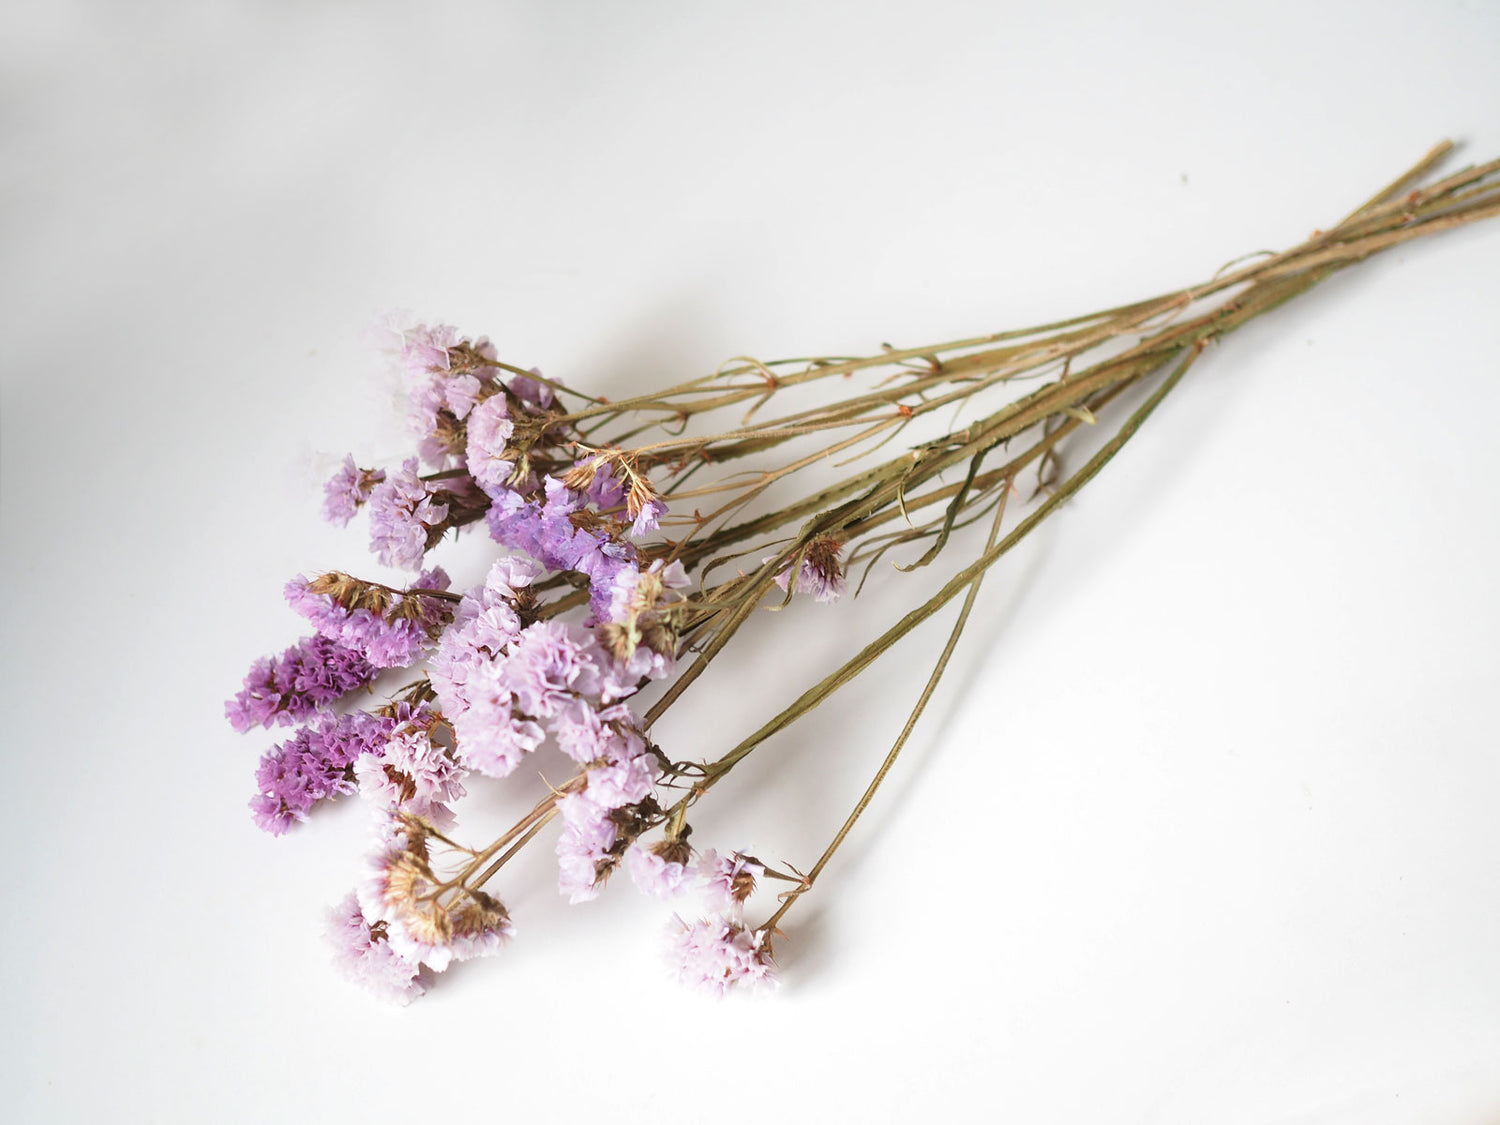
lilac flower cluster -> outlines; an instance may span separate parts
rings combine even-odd
[[[441,526],[448,514],[448,505],[437,501],[434,494],[437,490],[417,475],[417,458],[408,458],[400,469],[375,486],[369,498],[370,543],[372,551],[383,565],[416,571],[435,533],[441,534]]]
[[[585,768],[582,788],[558,797],[564,826],[558,847],[561,889],[575,902],[594,897],[628,841],[620,833],[626,810],[649,799],[662,767],[641,732],[639,720],[623,699],[635,690],[641,673],[615,660],[592,630],[561,620],[525,620],[521,595],[541,571],[537,563],[509,557],[496,563],[485,584],[466,593],[433,658],[429,677],[444,716],[453,725],[463,765],[490,776],[505,777],[551,733],[562,751]]]
[[[385,589],[338,574],[330,574],[311,582],[300,574],[285,586],[284,595],[290,606],[313,624],[321,635],[357,651],[376,668],[407,667],[420,660],[451,614],[447,601],[439,598],[408,593],[386,594]],[[440,566],[419,574],[412,587],[419,590],[447,590],[452,581]]]
[[[287,648],[279,657],[266,657],[257,661],[246,676],[243,689],[225,704],[226,717],[236,731],[244,732],[256,726],[289,725],[302,719],[372,681],[377,669],[358,652],[322,635],[312,635]]]
[[[663,819],[655,791],[667,760],[649,741],[630,699],[645,683],[675,674],[678,613],[690,580],[680,562],[640,561],[634,541],[655,532],[668,508],[636,465],[607,450],[576,449],[548,382],[502,368],[488,340],[464,340],[451,326],[417,326],[397,333],[397,356],[411,383],[408,417],[419,451],[394,470],[360,469],[351,455],[325,487],[324,514],[340,525],[367,507],[372,551],[382,564],[414,571],[446,531],[483,518],[493,539],[513,552],[495,563],[484,582],[456,599],[418,591],[447,591],[451,580],[439,566],[421,572],[404,591],[337,572],[289,581],[284,597],[319,633],[256,667],[226,711],[237,729],[301,720],[370,681],[378,670],[429,661],[427,679],[379,712],[320,716],[263,756],[252,807],[258,825],[279,836],[328,796],[357,792],[382,810],[376,853],[359,888],[336,909],[328,930],[345,973],[378,994],[403,1003],[424,991],[422,969],[443,972],[451,962],[494,952],[513,931],[505,907],[474,885],[436,876],[428,850],[450,830],[470,772],[504,778],[549,740],[580,769],[557,793],[559,890],[575,903],[593,899],[621,865],[643,892],[669,899],[698,885],[718,917],[673,930],[681,977],[717,990],[772,980],[769,946],[743,923],[743,905],[761,868],[751,859],[706,852],[696,864],[682,823],[652,847],[639,838]],[[589,590],[590,617],[581,624],[550,615],[535,588],[553,573]],[[823,595],[842,584],[836,543],[796,559],[795,587]]]
[[[497,394],[487,398],[473,409],[467,420],[467,432],[465,454],[467,466],[476,483],[491,497],[504,490],[515,469],[514,457],[508,456],[508,443],[515,430],[504,394]]]
[[[540,491],[544,478],[528,470],[515,479],[518,459],[528,462],[531,446],[562,448],[566,435],[552,427],[554,392],[537,373],[496,378],[502,367],[488,339],[464,340],[451,325],[419,325],[392,330],[392,350],[409,383],[408,425],[418,441],[418,454],[390,472],[358,469],[351,455],[325,487],[325,515],[333,522],[345,525],[359,507],[369,505],[370,548],[382,564],[402,569],[418,570],[424,553],[449,529],[479,519],[499,497],[529,496]],[[653,527],[664,507],[658,499],[635,517],[637,528]],[[521,449],[511,447],[518,425],[524,422],[528,434]],[[427,478],[418,474],[419,461],[437,471]]]
[[[466,794],[461,779],[468,773],[433,736],[439,724],[438,716],[424,703],[414,705],[402,703],[395,706],[390,728],[380,754],[363,756],[354,763],[354,772],[360,793],[379,807],[421,817],[439,829],[450,828],[456,820],[449,805]]]
[[[379,757],[394,725],[394,720],[359,711],[339,716],[324,713],[299,730],[292,739],[279,744],[262,757],[256,776],[258,791],[250,805],[257,825],[274,835],[283,834],[294,821],[305,821],[314,803],[334,795],[355,792],[354,765],[364,757]]]
[[[818,602],[830,602],[839,599],[845,591],[846,586],[844,570],[841,558],[843,543],[834,537],[825,535],[814,538],[801,555],[800,559],[795,556],[774,580],[783,590],[811,594]]]
[[[661,899],[670,899],[685,891],[691,884],[693,869],[690,865],[691,851],[684,840],[668,839],[648,848],[637,842],[625,852],[625,865],[635,886],[644,893]]]
[[[591,588],[591,605],[597,618],[606,618],[613,584],[620,573],[634,564],[634,547],[615,538],[607,524],[589,519],[590,495],[569,488],[556,478],[548,477],[530,498],[517,491],[503,490],[496,496],[485,518],[494,541],[538,560],[549,570],[568,571],[587,576]]]
[[[383,470],[365,470],[357,467],[352,456],[347,454],[338,473],[326,483],[323,513],[328,522],[341,526],[347,525],[359,508],[367,502],[375,486],[385,480],[386,475]]]

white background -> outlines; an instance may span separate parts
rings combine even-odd
[[[1480,1123],[1500,1116],[1500,782],[1493,705],[1499,654],[1499,223],[1403,248],[1347,273],[1212,350],[1107,473],[992,579],[951,676],[890,783],[815,892],[787,916],[782,989],[770,999],[713,1003],[670,984],[656,952],[664,913],[623,884],[589,907],[567,908],[551,889],[547,841],[502,882],[521,934],[501,958],[458,967],[408,1010],[380,1007],[331,973],[318,935],[322,911],[351,884],[363,842],[363,810],[347,803],[281,840],[258,833],[244,808],[267,736],[234,736],[220,711],[251,659],[301,635],[278,590],[294,572],[360,564],[363,537],[319,524],[317,480],[348,449],[366,462],[402,452],[387,376],[360,333],[396,306],[493,336],[507,359],[612,395],[701,375],[729,356],[868,352],[1068,316],[1199,280],[1241,252],[1288,245],[1348,211],[1446,134],[1474,161],[1500,154],[1500,6],[1478,3],[921,3],[725,4],[47,3],[8,5],[0,29],[0,286],[3,412],[5,903],[0,1117],[17,1121],[541,1120]],[[857,797],[943,639],[939,623],[704,804],[696,840],[806,866]],[[893,572],[870,600],[773,616],[658,734],[682,758],[719,753],[906,598]],[[495,818],[526,806],[541,782],[475,798]]]

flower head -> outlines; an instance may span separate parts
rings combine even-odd
[[[409,457],[398,471],[376,486],[370,496],[370,522],[371,550],[384,565],[413,570],[419,569],[434,531],[448,515],[448,506],[434,500],[426,484],[417,475],[418,459]]]
[[[698,866],[704,896],[712,909],[737,917],[742,916],[744,903],[754,891],[757,877],[765,870],[760,864],[738,853],[721,856],[712,848],[703,853]]]
[[[559,889],[573,904],[596,899],[616,861],[615,847],[618,839],[618,827],[606,810],[576,794],[565,794],[557,799],[556,805],[565,823],[556,848],[559,864]]]
[[[289,725],[372,681],[377,671],[361,654],[321,635],[315,635],[303,639],[276,657],[263,658],[252,666],[239,693],[225,704],[226,718],[237,731],[244,732],[255,726]]]
[[[423,658],[433,638],[452,616],[448,601],[435,596],[391,591],[387,587],[358,580],[340,572],[331,572],[310,580],[299,575],[287,584],[283,594],[290,605],[317,627],[320,634],[361,653],[374,667],[406,667]],[[418,590],[447,590],[451,579],[440,566],[419,574],[412,588]]]
[[[388,924],[379,920],[371,924],[362,912],[356,895],[352,892],[328,913],[325,935],[333,950],[335,965],[345,977],[380,998],[403,1005],[425,992],[425,986],[419,977],[420,966],[396,953],[387,940]]]
[[[800,564],[795,557],[775,579],[781,589],[811,594],[820,602],[836,601],[844,593],[846,585],[841,556],[844,544],[840,539],[830,535],[821,535],[814,538],[803,551]]]
[[[498,495],[506,490],[506,485],[515,467],[514,458],[506,456],[508,442],[514,430],[514,424],[510,419],[505,395],[495,393],[475,406],[468,418],[467,429],[466,462],[470,473],[478,484],[489,494]]]
[[[485,956],[498,950],[514,934],[508,913],[500,901],[478,889],[465,886],[447,890],[433,870],[429,852],[430,825],[421,818],[399,813],[391,822],[392,838],[370,861],[366,877],[356,891],[358,905],[373,930],[377,921],[385,926],[384,936],[396,954],[412,964],[422,963],[440,973],[453,961]]]
[[[690,924],[675,915],[669,930],[670,948],[679,981],[700,990],[722,996],[732,989],[754,990],[773,986],[777,981],[766,934],[749,932],[739,921],[725,918],[703,919]]]
[[[393,720],[361,711],[335,717],[325,713],[264,755],[256,772],[257,794],[250,803],[257,825],[274,835],[282,835],[294,822],[306,820],[313,805],[328,797],[356,792],[353,766],[363,755],[379,756],[393,725]]]
[[[323,513],[327,521],[339,526],[346,526],[359,508],[368,501],[374,487],[385,479],[386,473],[382,470],[359,469],[356,465],[351,454],[346,456],[340,470],[326,483]]]
[[[632,845],[625,854],[625,865],[636,887],[647,894],[663,899],[675,897],[690,883],[692,871],[690,865],[691,849],[684,839],[668,839],[659,842],[651,848],[645,848],[639,843]]]
[[[427,819],[440,828],[452,825],[453,817],[449,804],[466,795],[461,780],[467,771],[429,736],[435,718],[424,704],[414,708],[408,707],[399,715],[381,753],[362,757],[355,763],[354,770],[362,794],[384,807]]]

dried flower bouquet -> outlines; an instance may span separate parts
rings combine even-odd
[[[553,824],[560,890],[575,903],[593,898],[620,869],[646,894],[686,901],[669,925],[681,979],[718,993],[774,981],[773,948],[788,912],[812,889],[891,768],[944,672],[988,569],[1084,486],[1124,445],[1215,340],[1350,265],[1401,242],[1500,214],[1500,161],[1421,184],[1452,146],[1444,144],[1338,224],[1288,251],[1242,259],[1203,283],[1144,301],[1047,325],[863,357],[733,362],[709,377],[612,403],[502,360],[496,346],[444,326],[415,326],[392,336],[407,375],[417,455],[387,469],[361,468],[351,456],[326,488],[326,517],[342,525],[367,508],[371,548],[380,564],[418,574],[396,585],[338,572],[292,579],[284,595],[316,631],[277,656],[259,660],[225,710],[235,728],[298,726],[261,759],[252,810],[260,827],[280,835],[324,799],[357,792],[377,808],[377,838],[363,880],[335,911],[330,929],[342,968],[376,993],[404,1003],[453,961],[495,952],[512,934],[511,917],[491,886],[500,870]],[[947,643],[867,789],[806,871],[753,856],[694,848],[689,821],[696,807],[761,745],[849,683],[914,627],[961,599]],[[849,660],[738,742],[699,759],[655,740],[657,726],[756,611],[802,596],[833,603],[889,556],[905,572],[943,560],[963,543],[971,547],[951,577]],[[548,744],[570,760],[570,775],[498,838],[476,846],[459,842],[454,811],[474,773],[503,779]],[[502,550],[484,582],[460,594],[427,555],[467,525],[480,525]],[[406,682],[369,710],[367,686],[388,669],[412,669]],[[756,898],[761,886],[780,892],[774,910]]]

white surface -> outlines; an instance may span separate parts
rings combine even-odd
[[[623,885],[589,908],[559,903],[542,853],[502,885],[522,935],[500,959],[460,967],[407,1011],[377,1007],[326,969],[320,911],[349,886],[362,842],[361,809],[343,806],[283,840],[258,834],[244,809],[265,737],[233,736],[219,710],[251,659],[300,634],[277,591],[295,571],[358,563],[362,536],[319,526],[315,483],[326,455],[394,456],[400,438],[361,328],[400,305],[494,336],[508,358],[610,393],[695,376],[729,356],[841,352],[937,340],[1082,312],[1197,280],[1240,252],[1290,243],[1344,213],[1445,134],[1470,141],[1469,159],[1500,154],[1500,8],[1476,3],[950,4],[616,5],[123,4],[9,6],[3,19],[3,471],[7,828],[0,1115],[15,1121],[388,1120],[450,1115],[515,1120],[1479,1123],[1500,1115],[1500,782],[1492,701],[1499,656],[1499,223],[1396,251],[1332,282],[1210,353],[1124,455],[990,585],[958,666],[897,772],[818,890],[788,916],[783,989],[771,1000],[712,1004],[667,983],[656,957],[661,914]],[[766,757],[699,818],[699,840],[808,864],[854,800],[941,641],[941,625]],[[666,733],[710,753],[871,627],[876,601],[777,621]],[[521,806],[529,783],[485,799],[497,815]]]

